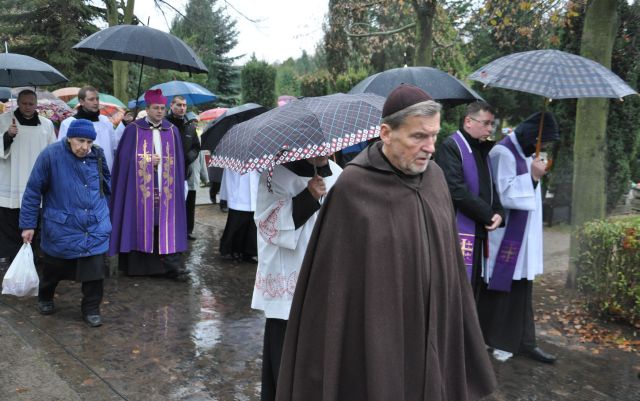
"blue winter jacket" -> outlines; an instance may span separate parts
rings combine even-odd
[[[52,143],[38,157],[30,176],[23,196],[19,221],[21,229],[34,229],[37,223],[40,206],[42,201],[41,248],[46,254],[63,259],[72,259],[105,253],[108,249],[111,226],[107,199],[110,195],[110,176],[103,150],[95,145],[86,157],[80,158],[74,155],[67,140]]]

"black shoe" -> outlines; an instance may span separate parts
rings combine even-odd
[[[187,237],[188,240],[193,241],[197,239],[197,238],[193,236],[190,234],[188,234]]]
[[[38,301],[38,309],[40,314],[45,315],[49,315],[53,314],[55,310],[54,303],[53,301]]]
[[[102,325],[103,323],[101,316],[102,315],[96,314],[92,315],[84,315],[83,318],[84,322],[90,327],[98,327]]]
[[[228,209],[229,211],[228,207],[220,205],[220,210],[224,213],[228,213]]]
[[[544,351],[538,347],[533,348],[533,349],[522,352],[521,354],[539,362],[551,364],[555,362],[557,357]]]

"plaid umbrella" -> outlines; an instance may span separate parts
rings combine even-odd
[[[601,97],[606,98],[619,98],[638,93],[611,71],[597,62],[584,57],[556,50],[537,50],[511,54],[495,60],[472,73],[469,78],[483,83],[487,86],[509,89],[540,95],[550,99]]]
[[[276,108],[235,126],[224,136],[216,148],[210,165],[231,169],[242,174],[255,170],[265,170],[278,164],[325,155],[329,155],[343,148],[379,136],[381,113],[385,98],[376,94],[365,93],[361,94],[337,94],[319,97],[311,97],[293,101],[283,106]]]
[[[469,78],[483,83],[487,86],[507,89],[511,89],[543,96],[548,99],[585,98],[597,97],[608,98],[618,98],[637,93],[619,77],[601,64],[584,57],[556,50],[537,50],[511,54],[495,60],[471,74]],[[539,154],[540,150],[544,117],[544,112],[541,119],[536,148],[536,158]],[[544,105],[546,110],[547,101]]]

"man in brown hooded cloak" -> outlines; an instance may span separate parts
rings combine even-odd
[[[452,201],[441,169],[430,160],[440,128],[440,106],[423,91],[413,86],[402,85],[390,94],[384,106],[380,137],[382,141],[370,146],[348,165],[325,201],[313,232],[300,272],[287,327],[276,397],[277,401],[377,401],[440,400],[457,401],[476,400],[492,392],[496,382],[480,329],[471,290],[460,250]]]

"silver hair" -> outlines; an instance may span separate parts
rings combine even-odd
[[[382,119],[382,124],[386,124],[393,129],[396,129],[400,126],[405,123],[407,118],[415,116],[432,117],[441,112],[442,108],[441,104],[432,100],[427,100],[410,106],[396,112]]]

